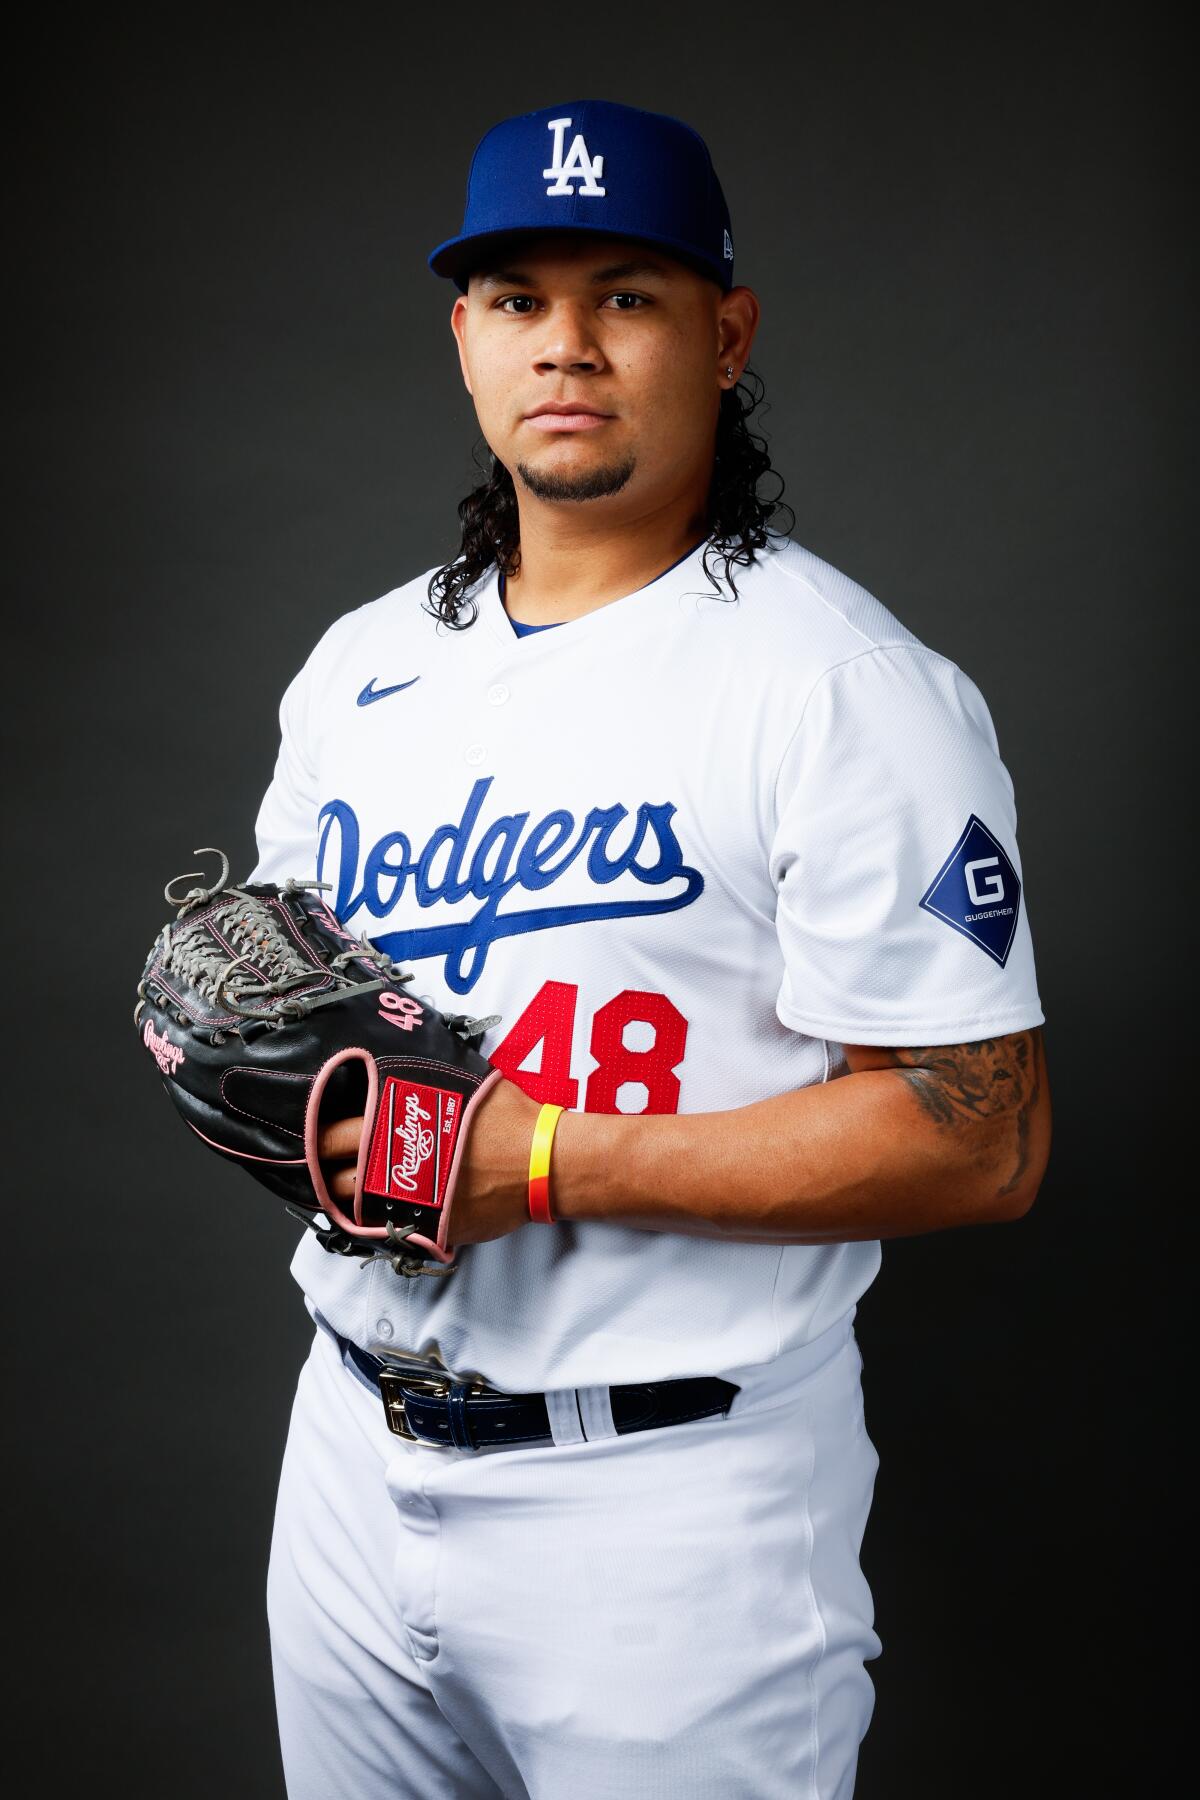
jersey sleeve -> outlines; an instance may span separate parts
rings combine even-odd
[[[308,740],[309,700],[312,661],[311,657],[286,688],[279,708],[280,740],[273,776],[263,798],[256,821],[257,861],[248,879],[282,884],[287,878],[312,879],[315,874],[317,843],[317,815],[316,782]]]
[[[921,645],[880,645],[826,671],[813,689],[779,766],[770,865],[777,897],[776,928],[784,962],[776,1015],[793,1030],[840,1043],[911,1045],[973,1041],[1043,1024],[1018,847],[1013,784],[1001,759],[991,716],[978,687],[953,662]]]

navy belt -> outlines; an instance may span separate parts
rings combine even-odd
[[[341,1337],[342,1353],[381,1397],[389,1430],[408,1441],[464,1450],[555,1441],[544,1393],[510,1394],[490,1387],[478,1379],[460,1379],[449,1372],[424,1374],[391,1365]],[[740,1386],[719,1377],[705,1376],[609,1387],[613,1423],[619,1435],[726,1414]]]

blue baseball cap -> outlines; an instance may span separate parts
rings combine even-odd
[[[543,231],[588,231],[655,244],[697,268],[727,291],[733,284],[733,242],[728,208],[706,144],[694,129],[675,118],[604,100],[580,100],[547,107],[499,122],[478,142],[469,169],[463,228],[432,251],[427,262],[435,274],[450,278],[465,294],[470,270],[487,246],[511,235]]]

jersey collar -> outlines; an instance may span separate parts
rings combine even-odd
[[[578,618],[562,621],[552,631],[536,632],[522,638],[517,635],[499,594],[498,571],[494,566],[474,594],[480,622],[497,641],[523,658],[556,642],[572,645],[615,628],[652,595],[656,605],[675,599],[699,585],[709,587],[701,559],[709,539],[701,539],[674,564],[640,588],[607,603]]]

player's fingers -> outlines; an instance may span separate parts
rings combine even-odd
[[[318,1154],[321,1160],[351,1157],[356,1159],[365,1122],[362,1117],[337,1120],[323,1126],[318,1134]]]
[[[352,1202],[354,1197],[356,1176],[355,1167],[339,1169],[336,1173],[327,1176],[327,1183],[333,1197],[342,1202]]]

